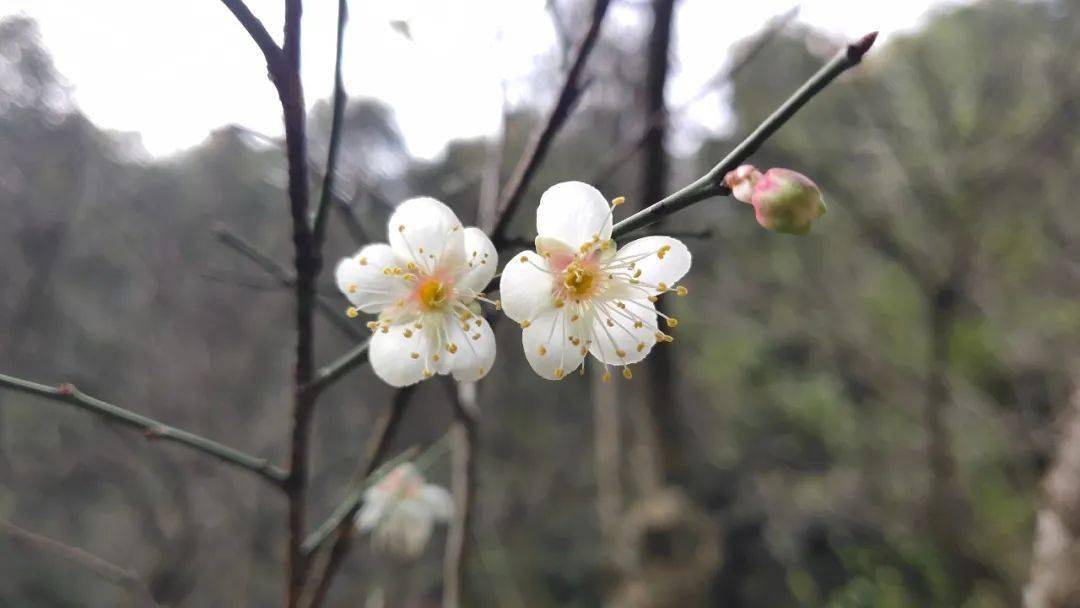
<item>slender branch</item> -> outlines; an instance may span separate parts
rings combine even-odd
[[[316,247],[320,247],[325,239],[326,214],[332,199],[343,123],[347,97],[344,87],[343,66],[344,37],[348,14],[347,0],[338,0],[337,32],[332,113],[327,159],[320,197],[313,221],[313,231]]]
[[[367,362],[368,358],[368,351],[370,339],[354,347],[329,364],[318,369],[310,382],[302,387],[305,392],[317,394],[349,371]]]
[[[303,544],[304,555],[310,556],[326,543],[333,535],[333,542],[319,571],[310,577],[309,592],[304,595],[311,599],[304,604],[309,608],[316,608],[322,605],[334,577],[351,546],[353,528],[352,521],[362,504],[363,492],[358,480],[357,486],[342,505],[336,509],[330,519],[319,527]],[[361,480],[370,478],[387,458],[391,444],[398,431],[416,388],[412,386],[398,390],[393,399],[390,408],[384,416],[369,445],[369,451],[357,477]]]
[[[477,383],[464,383],[448,382],[451,404],[454,410],[455,422],[452,430],[454,437],[453,470],[454,518],[450,528],[445,551],[443,583],[443,606],[447,608],[459,608],[464,605],[467,594],[467,563],[472,547],[472,525],[476,491],[477,444],[479,409],[477,402]]]
[[[644,230],[622,235],[625,238],[635,238],[653,235],[659,235],[682,239],[711,239],[718,235],[715,227],[708,228],[699,230],[672,230],[654,231]],[[503,241],[503,250],[523,248],[530,248],[534,246],[534,240],[522,237],[516,238],[508,238]]]
[[[730,194],[723,181],[726,174],[741,164],[752,154],[811,99],[842,73],[859,64],[878,34],[874,32],[845,47],[805,83],[745,139],[739,144],[719,163],[703,176],[689,185],[615,225],[612,237],[620,237],[640,228],[654,223],[667,216],[708,198]]]
[[[282,50],[270,35],[263,24],[250,10],[242,0],[220,0],[230,10],[260,49],[272,74],[283,59]]]
[[[252,472],[280,487],[285,482],[286,473],[272,464],[266,459],[253,456],[196,434],[176,428],[154,419],[132,412],[83,393],[68,383],[53,387],[18,378],[0,374],[0,387],[68,404],[101,416],[111,422],[127,426],[141,431],[146,438],[177,443],[213,457],[224,463]]]
[[[104,578],[125,588],[134,595],[140,596],[140,602],[145,601],[152,605],[157,605],[145,584],[135,572],[106,560],[87,551],[25,529],[7,520],[0,520],[0,530],[17,542],[30,546],[76,564]]]
[[[235,232],[229,227],[223,224],[218,224],[212,229],[220,242],[256,264],[264,271],[278,282],[282,287],[295,288],[295,278],[285,267]],[[328,321],[341,331],[350,337],[357,340],[364,340],[367,336],[366,332],[343,316],[341,312],[320,295],[316,295],[314,303],[317,311]]]
[[[606,181],[644,146],[653,130],[668,123],[671,116],[683,113],[706,94],[735,78],[778,34],[798,13],[800,7],[796,5],[784,13],[772,19],[766,27],[752,39],[744,52],[726,67],[706,82],[695,95],[670,111],[656,111],[649,115],[641,132],[638,136],[607,153],[603,159],[598,163],[600,168],[593,172],[592,183],[599,184]]]
[[[544,159],[553,141],[574,108],[581,92],[580,77],[588,58],[597,42],[602,25],[611,0],[595,0],[590,25],[574,52],[574,58],[566,74],[558,97],[546,120],[535,133],[529,146],[517,165],[500,198],[496,220],[493,226],[483,226],[490,234],[495,245],[499,247],[505,232],[531,181]]]

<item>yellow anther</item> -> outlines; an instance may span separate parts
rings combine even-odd
[[[424,253],[424,249],[423,247],[419,247],[418,249],[418,253],[422,254]]]
[[[408,281],[412,281],[416,280],[416,276],[410,273],[407,273],[402,276],[403,280]]]
[[[368,262],[366,257],[360,257],[358,260],[359,265],[364,266],[366,266]]]
[[[502,309],[502,304],[501,299],[497,299],[496,301],[495,299],[495,307],[497,311],[501,311]]]
[[[668,317],[666,321],[666,323],[669,328],[673,328],[677,326],[678,325],[678,321],[676,318],[672,317]]]
[[[616,207],[625,203],[626,201],[625,197],[623,196],[619,196],[612,200],[612,207]]]
[[[358,310],[354,307],[348,307],[346,310],[346,316],[350,318],[356,318],[358,315]]]
[[[676,292],[677,296],[685,296],[689,293],[688,292],[687,288],[683,286],[679,286],[676,288]]]
[[[657,286],[660,291],[664,292],[668,291],[668,286],[663,282],[659,282]]]
[[[638,269],[634,272],[633,277],[634,278],[638,278],[641,276],[642,272],[642,270],[640,269]]]
[[[423,329],[423,324],[419,322],[418,322],[414,324],[414,328],[417,329]]]
[[[554,303],[554,307],[557,308],[562,308],[565,304],[563,300],[559,299],[556,299]]]
[[[588,350],[586,347],[582,346],[580,349],[580,353],[583,357],[587,354]]]
[[[377,329],[379,324],[375,321],[371,321],[366,324],[367,328],[373,331]]]
[[[670,245],[662,245],[657,252],[658,258],[662,260],[670,249],[671,249]]]
[[[602,377],[602,381],[604,382],[608,382],[612,379],[611,373],[606,371],[603,375]]]
[[[528,258],[526,255],[522,255],[519,259],[521,263],[526,263],[528,262]]]
[[[555,370],[554,373],[556,379],[561,379],[564,377],[565,373],[564,369],[560,367]]]
[[[655,296],[648,296],[648,299],[649,301],[654,303],[658,301],[658,298]]]
[[[570,320],[572,322],[573,322],[577,321],[580,317],[581,316],[577,314],[573,314]]]
[[[644,350],[645,346],[645,344],[643,343],[639,343],[636,348],[637,352],[641,352]]]
[[[483,367],[478,367],[478,373],[481,377],[482,376],[485,374],[485,368]]]
[[[616,351],[616,355],[620,358],[625,358],[626,354],[626,352],[625,351],[621,349],[617,349]]]
[[[428,370],[424,370],[423,375],[424,378],[428,378],[432,377],[432,372]]]
[[[639,320],[634,322],[634,328],[642,328],[643,326],[643,322]]]
[[[616,302],[616,306],[621,309],[625,309],[626,307],[625,303],[621,301],[617,301],[619,302]]]
[[[357,284],[353,283],[349,283],[351,284],[348,284],[346,289],[347,293],[351,294],[355,294],[358,289],[358,288]]]
[[[458,348],[456,344],[452,343],[451,343],[446,346],[446,348],[451,354],[455,354],[457,352]]]
[[[406,267],[411,271],[415,272],[418,268],[416,264],[414,262],[410,261],[411,262],[408,262]]]
[[[418,352],[413,352],[409,354],[412,359],[419,359],[420,355],[420,353]]]
[[[410,329],[406,328],[403,333],[404,337],[407,338],[411,338],[413,335],[413,331]]]
[[[402,224],[398,226],[398,229],[399,233],[404,231],[405,230],[405,226],[406,225]]]
[[[538,348],[538,353],[541,357],[542,356],[546,355],[547,351],[547,349],[542,345]]]
[[[606,323],[608,327],[614,327],[614,323],[612,319],[611,320],[610,318],[606,320]]]
[[[393,274],[393,268],[387,267],[382,271],[385,276],[392,276]]]
[[[384,325],[380,327],[381,332],[385,334],[388,333],[389,329],[389,327],[388,325]]]
[[[438,362],[440,359],[440,355],[436,353],[432,355],[432,361]]]
[[[523,329],[531,326],[531,321],[527,320],[525,320],[520,323],[520,325]]]
[[[481,334],[477,333],[478,334],[474,334],[472,337],[473,340],[476,341],[480,340],[481,336]]]
[[[623,370],[622,374],[626,380],[632,379],[633,375],[629,367],[624,367]]]

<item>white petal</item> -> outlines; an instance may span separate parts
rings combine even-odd
[[[428,506],[433,517],[438,521],[447,521],[452,517],[454,510],[454,502],[452,497],[448,491],[442,487],[432,484],[425,484],[421,490],[418,498]]]
[[[468,227],[464,231],[465,264],[463,273],[457,278],[456,286],[465,288],[475,292],[483,292],[494,277],[498,264],[498,255],[492,242],[483,231],[475,227]]]
[[[608,202],[596,188],[581,182],[563,182],[548,189],[542,196],[537,211],[537,231],[539,237],[552,238],[563,242],[576,249],[587,242],[592,241],[595,235],[602,241],[609,239],[612,231],[612,215]]]
[[[500,280],[500,297],[504,313],[516,322],[530,321],[539,311],[552,305],[554,299],[553,292],[553,275],[543,270],[549,267],[546,259],[534,252],[523,251],[514,256],[504,267]]]
[[[352,304],[364,312],[377,312],[392,305],[397,300],[408,294],[409,285],[399,277],[385,275],[383,270],[402,264],[389,245],[380,243],[365,246],[353,256],[341,260],[335,270],[335,279],[338,287],[346,296]]]
[[[574,313],[569,312],[569,305],[561,308],[550,308],[541,312],[522,332],[522,340],[527,359],[536,373],[545,379],[556,380],[574,371],[583,361],[585,353],[581,352],[582,345],[587,336],[585,336],[588,319],[580,319],[576,322],[570,321]],[[576,345],[570,341],[570,336],[582,340],[582,344]]]
[[[662,283],[668,288],[674,286],[689,271],[691,264],[691,254],[685,245],[679,240],[664,236],[648,236],[632,241],[618,250],[613,260],[608,263],[608,267],[619,266],[615,273],[633,275],[638,269],[642,272],[637,278],[643,285],[639,285],[634,291],[641,295],[655,295],[661,291],[655,287]],[[659,253],[662,247],[668,247],[661,258]],[[632,269],[626,266],[632,261],[634,265]],[[618,297],[625,295],[620,293]]]
[[[422,552],[430,537],[434,525],[433,517],[424,509],[418,508],[414,501],[402,501],[380,521],[374,533],[373,540],[376,545],[384,550],[403,557],[416,557]]]
[[[356,526],[361,530],[369,530],[375,527],[384,514],[387,504],[384,498],[372,496],[370,493],[365,495],[364,504],[355,520]]]
[[[635,363],[645,358],[656,342],[657,316],[653,303],[645,298],[638,300],[621,300],[597,303],[597,311],[592,324],[593,342],[590,346],[590,353],[602,362],[612,365],[625,365]]]
[[[425,331],[417,330],[407,323],[389,327],[388,331],[384,333],[381,328],[375,331],[372,337],[369,349],[369,359],[372,367],[377,376],[392,386],[401,387],[414,384],[425,377],[425,369],[434,373],[429,359],[435,346],[432,339],[432,334],[425,326]]]
[[[445,353],[449,366],[449,370],[457,381],[467,382],[481,379],[491,370],[496,356],[496,341],[489,323],[479,314],[465,322],[448,318],[447,335],[457,348],[455,353]],[[469,327],[467,331],[462,327],[466,322]]]
[[[420,197],[406,200],[396,207],[388,222],[389,242],[395,253],[403,259],[413,261],[426,273],[430,274],[439,269],[456,269],[464,260],[464,232],[460,222],[452,210],[444,204],[432,198]]]

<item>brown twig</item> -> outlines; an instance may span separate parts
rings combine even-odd
[[[129,411],[86,394],[67,383],[54,387],[0,374],[0,387],[65,403],[101,416],[109,421],[136,429],[148,439],[177,443],[211,456],[222,462],[256,474],[277,486],[282,487],[287,474],[266,459],[253,456],[193,433],[176,428],[151,418]]]
[[[481,227],[490,234],[494,244],[499,248],[505,232],[532,179],[545,157],[552,143],[574,108],[581,92],[580,77],[588,58],[597,42],[604,19],[611,0],[595,0],[590,25],[574,52],[574,58],[566,74],[559,94],[546,120],[534,134],[526,151],[521,158],[504,189],[499,204],[494,225]]]
[[[476,499],[476,473],[479,412],[476,383],[457,383],[448,381],[447,386],[454,413],[455,421],[452,429],[454,442],[453,453],[453,492],[455,507],[445,550],[443,585],[443,607],[448,608],[459,608],[467,603],[467,563],[470,557],[472,545],[472,524]]]
[[[320,568],[313,568],[304,605],[310,608],[316,608],[322,605],[334,577],[352,544],[353,520],[362,505],[362,495],[359,491],[359,484],[373,474],[387,459],[392,442],[400,427],[401,422],[415,392],[416,385],[398,390],[372,438],[367,455],[354,482],[354,487],[346,501],[347,508],[334,510],[341,515],[335,515],[331,526],[324,525],[303,543],[304,554],[309,557],[321,548],[333,533],[333,542]]]
[[[7,520],[0,520],[0,529],[15,541],[74,563],[104,578],[125,588],[132,594],[140,597],[140,604],[155,606],[157,605],[145,584],[135,572],[106,560],[87,551],[25,529]]]
[[[213,228],[213,232],[220,242],[256,264],[267,274],[276,280],[279,285],[288,288],[295,288],[295,279],[293,275],[288,269],[232,230],[228,225],[218,224]],[[358,340],[365,340],[368,336],[366,332],[356,325],[348,322],[346,317],[323,297],[317,294],[314,302],[316,309],[324,318],[349,337]]]

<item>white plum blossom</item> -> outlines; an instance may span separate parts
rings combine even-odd
[[[613,224],[612,209],[623,201],[617,198],[610,207],[600,191],[582,182],[563,182],[544,192],[537,210],[536,251],[522,251],[506,264],[500,280],[500,296],[504,312],[523,327],[522,341],[529,364],[542,377],[556,381],[583,364],[586,354],[591,354],[605,365],[604,380],[611,378],[608,366],[622,366],[624,377],[631,378],[629,365],[643,360],[657,342],[673,340],[658,328],[658,315],[664,318],[668,327],[675,327],[677,320],[658,312],[654,304],[660,294],[671,291],[685,296],[686,288],[675,285],[691,267],[691,255],[683,243],[667,236],[648,236],[631,241],[618,250],[611,238]]]
[[[389,218],[389,243],[366,245],[353,256],[340,261],[335,272],[336,284],[353,305],[347,312],[353,318],[360,312],[378,314],[378,319],[367,324],[373,332],[369,353],[370,362],[376,374],[387,383],[398,387],[410,385],[435,374],[452,374],[458,381],[476,381],[490,370],[497,352],[493,331],[481,314],[477,300],[487,301],[481,292],[496,274],[497,253],[489,238],[477,227],[464,228],[450,207],[432,198],[412,198],[400,204]]]
[[[364,505],[354,521],[361,531],[372,531],[373,544],[379,549],[401,557],[414,558],[422,552],[431,536],[435,523],[448,521],[453,514],[453,500],[447,491],[439,486],[426,483],[418,469],[411,463],[403,463],[396,467],[364,493]]]

